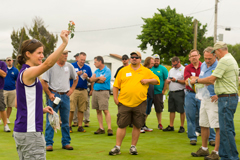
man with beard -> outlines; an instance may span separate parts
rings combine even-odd
[[[167,79],[168,75],[168,71],[165,66],[160,65],[160,58],[158,54],[154,54],[156,55],[153,55],[155,63],[153,67],[151,69],[152,72],[158,76],[160,80],[160,84],[158,85],[154,85],[154,96],[153,101],[155,109],[158,122],[158,129],[162,130],[163,128],[162,123],[161,125],[162,114],[164,106],[163,101],[163,96],[165,92],[166,88],[166,85],[164,85]]]

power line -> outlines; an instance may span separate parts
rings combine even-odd
[[[214,7],[204,10],[192,13],[188,14],[185,15],[190,15],[199,13],[203,12],[214,9]]]

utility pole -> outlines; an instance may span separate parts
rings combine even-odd
[[[194,47],[192,48],[197,49],[197,36],[198,26],[198,22],[195,18],[194,23]]]
[[[215,17],[214,30],[214,43],[216,43],[217,37],[217,14],[218,4],[218,0],[215,0]]]

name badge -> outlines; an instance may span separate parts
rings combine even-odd
[[[191,72],[192,76],[196,76],[196,73],[195,72]]]
[[[64,69],[66,72],[70,69],[68,67],[64,67]]]
[[[204,74],[204,72],[202,70],[200,73],[200,76],[203,76]]]
[[[75,68],[75,71],[78,72],[80,70],[77,68]]]
[[[130,73],[126,73],[126,77],[132,76],[132,75],[131,71]]]

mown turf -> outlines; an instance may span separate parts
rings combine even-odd
[[[178,160],[201,160],[205,158],[201,157],[192,157],[191,152],[196,152],[201,145],[201,137],[198,137],[198,142],[196,146],[189,145],[189,140],[186,133],[177,133],[179,127],[180,121],[179,114],[176,114],[175,125],[175,132],[164,132],[157,129],[157,122],[156,118],[155,111],[153,110],[147,120],[147,125],[149,128],[153,128],[153,132],[141,133],[137,146],[137,149],[140,155],[130,155],[129,150],[131,143],[131,128],[127,127],[127,133],[121,147],[121,155],[111,156],[108,155],[108,152],[114,147],[116,139],[116,128],[117,130],[116,121],[117,107],[114,103],[111,95],[109,102],[109,109],[111,114],[112,120],[112,127],[115,135],[110,137],[106,135],[96,135],[92,134],[98,129],[98,124],[95,110],[91,110],[90,123],[90,127],[86,128],[86,133],[81,133],[77,132],[77,127],[73,127],[73,133],[70,134],[72,139],[71,144],[74,148],[73,152],[61,149],[61,132],[59,131],[55,135],[54,139],[53,152],[47,152],[47,159],[52,160],[66,160],[87,159],[91,160],[106,159],[125,159],[125,160],[143,159]],[[13,160],[18,159],[18,155],[16,149],[14,140],[12,137],[12,133],[7,133],[3,132],[3,125],[0,125],[2,129],[0,131],[0,160]],[[240,112],[238,109],[235,115],[235,119],[236,141],[238,149],[240,149],[240,135],[239,137],[240,129]],[[165,128],[169,123],[169,114],[167,111],[167,101],[165,101],[165,109],[163,113],[162,123]],[[12,123],[15,119],[16,109],[14,109],[10,119]],[[209,151],[213,150],[213,146],[209,146]],[[12,130],[13,128],[13,123],[9,125]],[[106,128],[105,117],[104,119],[104,125]],[[186,120],[185,122],[185,129],[186,127]]]

